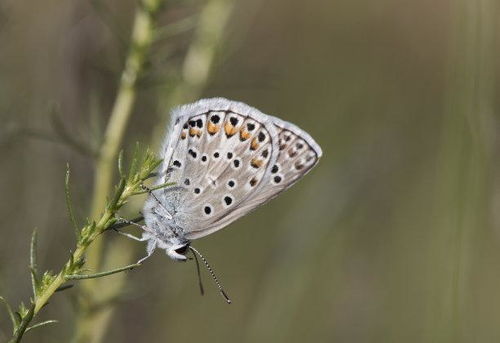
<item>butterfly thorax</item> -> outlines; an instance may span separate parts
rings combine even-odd
[[[180,236],[172,234],[170,231],[159,231],[152,232],[143,232],[143,238],[147,239],[148,243],[147,247],[148,253],[153,251],[156,248],[164,249],[169,257],[176,261],[185,261],[188,259],[185,255],[189,246],[190,241]]]

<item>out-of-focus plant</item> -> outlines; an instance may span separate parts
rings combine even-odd
[[[57,322],[53,319],[34,324],[32,322],[42,309],[46,306],[53,295],[57,292],[69,288],[68,281],[103,277],[137,267],[140,264],[133,264],[113,270],[92,274],[84,274],[85,254],[93,242],[104,232],[117,224],[117,213],[132,196],[143,193],[143,183],[151,174],[161,162],[149,150],[142,159],[136,149],[128,175],[123,172],[121,157],[119,161],[120,181],[115,187],[114,194],[109,199],[101,210],[99,215],[95,220],[89,219],[83,227],[79,228],[74,219],[69,188],[69,167],[66,176],[66,195],[68,212],[72,223],[74,227],[77,240],[74,252],[70,254],[69,258],[57,274],[50,271],[39,272],[37,257],[37,230],[33,231],[30,253],[30,268],[33,294],[28,305],[21,303],[15,312],[5,299],[0,297],[0,299],[5,305],[13,326],[12,337],[9,342],[20,342],[24,334],[32,329]]]
[[[127,125],[137,97],[137,85],[139,80],[144,72],[146,62],[157,30],[156,25],[157,17],[163,5],[164,0],[141,0],[136,10],[132,30],[129,50],[125,60],[125,65],[122,72],[110,118],[104,134],[104,140],[99,150],[96,165],[93,195],[91,207],[91,218],[98,216],[102,207],[105,203],[108,192],[111,187],[114,175],[113,166],[121,146]],[[82,284],[82,295],[78,305],[74,342],[90,342],[92,336],[99,337],[107,325],[107,320],[102,317],[102,311],[109,307],[102,304],[109,304],[109,298],[105,292],[101,292],[102,289],[97,280],[88,280]],[[89,267],[95,269],[101,268],[103,257],[103,241],[99,238],[87,254]],[[92,310],[101,307],[101,311]]]
[[[185,102],[193,100],[198,97],[209,79],[217,52],[222,44],[225,28],[233,8],[234,0],[209,0],[203,6],[198,15],[193,15],[162,27],[155,27],[152,21],[148,27],[150,31],[148,37],[153,40],[147,43],[164,43],[165,39],[190,28],[194,29],[192,39],[181,65],[176,68],[169,66],[169,73],[163,82],[168,84],[168,93],[161,98],[161,105],[166,108]],[[77,343],[100,343],[103,339],[114,307],[113,303],[120,295],[125,276],[121,275],[110,282],[106,279],[86,281],[83,288],[83,296],[79,304],[75,335],[73,341]],[[121,105],[120,97],[124,89],[121,84],[108,127],[108,132],[114,132],[116,123],[120,123],[120,130],[113,137],[121,142],[126,124],[130,117],[137,89],[140,85],[136,82],[132,85],[127,86],[125,94],[129,96],[125,106]],[[105,194],[103,190],[110,185],[112,177],[109,167],[114,155],[118,150],[118,145],[114,145],[114,150],[104,147],[100,149],[109,151],[99,159],[107,155],[108,160],[98,162],[96,172],[92,213],[95,215],[95,209],[100,207],[99,203],[103,201]],[[118,255],[112,252],[104,253],[102,247],[102,241],[94,245],[89,256],[91,265],[95,268],[105,265],[125,264],[131,262],[134,249],[117,249],[122,252]],[[152,136],[151,146],[155,148],[164,132],[168,117],[162,114]],[[135,19],[131,46],[134,47],[136,38],[134,34],[137,30],[136,26],[140,24],[138,12]],[[143,47],[141,59],[142,63],[146,63],[148,50]],[[127,67],[135,65],[126,64],[123,74],[127,74]],[[127,245],[128,241],[120,241],[120,246]],[[138,72],[145,74],[142,65]],[[114,116],[119,116],[121,120],[113,120]],[[141,78],[138,74],[136,80]],[[151,21],[155,18],[150,16]],[[217,16],[217,20],[212,19]]]
[[[73,342],[99,342],[103,339],[114,306],[112,300],[119,297],[122,276],[113,281],[113,286],[106,280],[97,278],[133,268],[136,264],[96,274],[84,274],[83,265],[88,270],[98,270],[110,265],[130,264],[133,252],[128,251],[117,258],[113,252],[105,252],[100,234],[111,227],[116,227],[115,213],[130,197],[141,191],[140,186],[147,176],[157,166],[157,161],[149,152],[140,164],[136,156],[128,177],[124,179],[122,175],[112,200],[108,200],[115,176],[114,168],[133,109],[141,82],[150,71],[146,70],[151,58],[151,48],[154,43],[161,43],[170,36],[192,29],[193,33],[185,57],[176,68],[169,68],[170,72],[163,82],[168,83],[168,94],[162,98],[164,107],[193,100],[200,94],[209,78],[217,52],[223,40],[225,28],[233,8],[233,0],[210,0],[203,4],[199,13],[162,27],[157,26],[157,17],[163,7],[164,0],[140,0],[135,13],[129,46],[114,102],[101,145],[82,143],[67,133],[63,123],[55,116],[54,125],[56,136],[35,132],[22,132],[34,137],[63,143],[77,151],[94,158],[96,164],[94,186],[88,223],[82,228],[78,228],[72,209],[69,188],[66,193],[69,215],[77,236],[77,246],[75,252],[70,255],[70,259],[57,274],[46,272],[39,276],[36,265],[36,254],[32,254],[33,290],[34,295],[29,305],[22,305],[14,312],[5,300],[0,298],[6,305],[14,326],[12,342],[18,342],[26,331],[55,322],[47,321],[32,325],[32,320],[55,292],[67,288],[67,280],[91,279],[81,283]],[[157,146],[159,131],[152,135],[152,146]],[[161,117],[158,127],[163,131],[167,118]],[[36,250],[36,233],[34,233],[32,251]],[[92,1],[98,11],[100,1]],[[69,168],[65,185],[69,186]],[[113,33],[117,33],[117,28],[113,26]],[[219,20],[212,20],[216,15]]]

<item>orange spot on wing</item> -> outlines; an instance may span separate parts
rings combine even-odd
[[[196,136],[200,137],[201,135],[201,131],[198,129],[194,128],[190,128],[189,131],[189,135],[192,137]]]
[[[226,123],[224,127],[226,135],[229,137],[233,136],[237,131],[237,130],[233,125],[228,122],[229,123]]]
[[[240,132],[240,139],[243,141],[248,139],[252,136],[251,135],[248,131],[246,131],[243,129],[241,129]]]
[[[211,122],[209,122],[207,126],[207,130],[209,133],[209,134],[213,135],[219,131],[219,127]]]
[[[257,138],[253,138],[253,140],[251,142],[250,149],[252,150],[256,150],[259,146]]]
[[[185,131],[181,132],[181,139],[185,139],[187,135]]]
[[[263,164],[263,160],[260,160],[255,158],[253,159],[252,159],[250,163],[252,167],[257,168],[261,167]]]

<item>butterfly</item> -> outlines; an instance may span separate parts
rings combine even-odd
[[[295,125],[264,113],[243,103],[220,98],[202,99],[202,100],[175,108],[171,114],[171,123],[160,152],[163,161],[159,168],[155,186],[173,182],[174,186],[149,191],[143,210],[145,223],[141,240],[147,242],[147,256],[141,262],[150,256],[156,248],[164,249],[169,257],[177,261],[186,261],[188,249],[202,258],[223,295],[229,300],[204,257],[190,245],[191,241],[218,231],[276,196],[293,185],[315,166],[322,154],[322,150],[311,136]]]

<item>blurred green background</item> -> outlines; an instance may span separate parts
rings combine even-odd
[[[159,33],[138,86],[139,94],[126,132],[124,148],[129,155],[135,142],[154,146],[158,132],[164,132],[170,106],[204,97],[219,96],[239,100],[298,125],[310,133],[323,148],[324,157],[310,174],[280,197],[222,231],[194,243],[215,268],[234,304],[226,305],[203,269],[207,295],[199,296],[194,263],[174,263],[159,250],[143,267],[121,276],[110,277],[99,291],[118,285],[120,292],[108,306],[110,319],[98,329],[101,338],[85,338],[87,342],[498,342],[500,338],[500,199],[499,156],[500,4],[494,0],[436,0],[222,1],[168,0],[158,16]],[[81,222],[89,215],[95,164],[93,158],[64,143],[69,137],[92,148],[98,147],[112,106],[127,50],[136,2],[112,0],[66,1],[57,0],[29,1],[0,0],[0,212],[0,293],[14,304],[30,299],[28,260],[30,233],[38,226],[41,267],[58,271],[75,245],[64,201],[64,175],[67,161],[72,166],[72,187],[77,216]],[[38,319],[57,319],[61,322],[26,334],[24,342],[71,342],[78,327],[79,305],[87,299],[78,284],[72,289],[56,295]],[[145,246],[111,233],[105,235],[105,251],[113,266],[122,265],[143,255]],[[203,42],[210,70],[202,82],[189,81],[190,71],[204,61],[185,62],[201,26],[208,26],[209,39]],[[8,316],[0,311],[0,341],[8,338]],[[136,217],[141,199],[128,210],[124,215]]]

